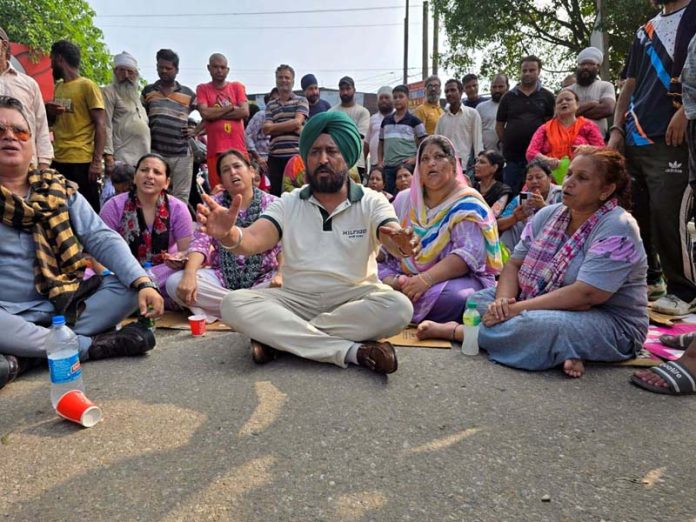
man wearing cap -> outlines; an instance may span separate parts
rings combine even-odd
[[[120,161],[134,167],[139,158],[150,151],[151,142],[147,114],[140,100],[138,85],[139,76],[136,59],[125,51],[115,56],[113,66],[113,82],[102,89],[106,114],[106,141],[104,151],[106,174],[110,175],[113,171],[116,161]]]
[[[440,106],[441,80],[434,75],[427,78],[425,82],[426,94],[426,101],[415,109],[413,114],[423,122],[428,135],[434,134],[436,125],[445,110]]]
[[[198,109],[206,125],[207,138],[208,172],[211,188],[222,182],[216,168],[217,155],[232,148],[247,154],[243,120],[249,116],[249,107],[246,95],[245,86],[239,82],[228,82],[226,79],[229,72],[228,62],[225,56],[219,53],[215,53],[210,56],[207,67],[212,79],[210,83],[197,85],[196,94],[198,102]]]
[[[579,53],[577,59],[576,82],[567,88],[578,94],[579,102],[579,107],[576,113],[577,116],[582,116],[593,121],[600,129],[602,136],[606,135],[608,128],[607,117],[613,114],[616,102],[615,90],[610,82],[599,79],[598,75],[603,59],[603,53],[595,47],[587,47]]]
[[[370,113],[366,108],[355,101],[355,86],[354,81],[350,76],[345,76],[339,80],[339,95],[342,103],[336,105],[331,108],[332,111],[338,111],[346,113],[355,123],[362,138],[365,139],[369,130]],[[365,159],[361,155],[356,164],[361,178],[365,178]]]
[[[397,370],[396,354],[391,344],[375,341],[399,333],[412,318],[412,306],[408,299],[379,281],[375,256],[381,244],[398,258],[416,255],[421,247],[414,232],[400,227],[393,209],[384,197],[348,180],[348,170],[359,158],[362,148],[362,139],[354,122],[339,110],[318,114],[307,123],[300,137],[300,153],[305,164],[308,187],[285,194],[275,202],[249,227],[242,229],[235,225],[241,202],[241,197],[236,197],[229,210],[205,196],[207,207],[199,206],[199,219],[202,231],[219,240],[224,247],[239,255],[250,256],[269,248],[281,240],[284,254],[283,288],[233,291],[224,299],[221,307],[223,319],[238,332],[250,337],[253,360],[260,364],[273,359],[281,352],[289,352],[301,357],[345,367],[350,363],[364,366],[378,373],[391,373]]]
[[[104,104],[101,91],[97,84],[79,74],[81,58],[80,47],[66,40],[60,40],[51,46],[51,61],[54,80],[62,80],[56,84],[53,101],[46,103],[47,116],[53,128],[55,157],[52,167],[79,186],[79,190],[97,213],[100,209],[99,188],[99,180],[101,176],[104,149],[106,137]]]
[[[301,86],[303,90],[304,96],[307,100],[309,104],[309,118],[319,113],[328,111],[331,107],[328,101],[320,98],[320,91],[318,86],[318,82],[314,74],[309,73],[302,77],[301,82]]]
[[[392,88],[388,86],[383,86],[377,91],[378,103],[378,111],[370,117],[370,124],[367,136],[365,140],[365,144],[364,157],[370,156],[370,160],[371,168],[377,166],[379,159],[378,152],[381,124],[385,117],[393,113],[394,108],[393,103]]]
[[[15,69],[10,62],[11,55],[9,38],[4,30],[0,27],[0,95],[10,96],[20,101],[24,107],[33,138],[34,151],[31,163],[41,169],[49,167],[53,157],[53,148],[50,141],[49,130],[44,103],[38,83],[31,77]]]

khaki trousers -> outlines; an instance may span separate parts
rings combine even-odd
[[[346,368],[346,354],[354,343],[378,339],[395,335],[408,325],[413,315],[413,306],[406,296],[382,284],[374,284],[345,289],[339,292],[323,293],[304,293],[283,288],[249,289],[230,292],[223,300],[221,308],[223,321],[240,333],[279,350],[312,360],[331,363]]]

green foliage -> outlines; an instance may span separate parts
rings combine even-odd
[[[103,40],[103,32],[93,25],[94,12],[85,0],[0,0],[0,26],[4,28],[11,40],[48,54],[53,42],[66,38],[79,46],[81,51],[81,74],[103,85],[111,80],[111,57]]]
[[[588,46],[596,18],[596,0],[558,0],[554,1],[510,0],[489,0],[482,4],[479,0],[433,0],[441,14],[451,51],[443,57],[445,65],[461,73],[467,72],[476,63],[475,56],[482,56],[481,73],[486,76],[502,71],[514,78],[519,77],[519,59],[533,53],[542,59],[545,71],[553,73],[557,79],[574,70],[576,56],[579,51]],[[655,10],[647,0],[603,0],[606,9],[604,25],[608,33],[608,53],[610,77],[617,78],[637,28],[655,15]]]

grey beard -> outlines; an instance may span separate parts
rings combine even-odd
[[[131,101],[136,107],[139,103],[140,97],[136,84],[132,84],[131,82],[127,80],[121,83],[115,80],[112,83],[118,96],[122,99]]]

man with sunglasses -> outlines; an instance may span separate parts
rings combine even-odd
[[[114,326],[136,309],[150,318],[163,312],[162,298],[119,234],[108,228],[78,191],[76,185],[52,169],[31,170],[32,134],[22,105],[17,99],[0,95],[0,265],[0,332],[0,389],[28,368],[44,363],[52,315],[64,315],[67,323],[77,336],[81,361],[142,354],[154,348],[155,338],[147,327],[135,323],[113,332]],[[86,265],[84,250],[112,271],[114,275],[84,279]]]
[[[10,42],[6,33],[0,26],[0,95],[12,96],[20,101],[25,108],[28,121],[33,137],[34,151],[32,159],[32,164],[41,168],[48,168],[53,158],[53,148],[50,141],[48,124],[44,104],[38,83],[31,77],[19,71],[12,66],[11,61]]]

